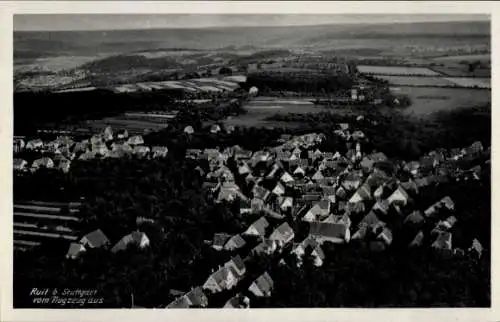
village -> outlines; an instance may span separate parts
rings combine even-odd
[[[223,291],[230,295],[225,302],[224,308],[250,308],[250,298],[273,296],[273,274],[264,267],[258,272],[247,273],[247,262],[256,257],[270,257],[278,261],[280,265],[292,265],[285,260],[290,254],[295,255],[297,270],[309,256],[316,267],[321,267],[326,256],[322,248],[329,243],[337,245],[355,243],[374,252],[383,252],[395,242],[393,236],[398,228],[411,233],[407,248],[431,247],[439,256],[481,256],[484,247],[474,238],[466,250],[453,245],[453,229],[460,219],[455,216],[455,201],[444,193],[430,205],[417,203],[420,194],[427,189],[444,183],[479,180],[485,168],[489,167],[490,149],[477,142],[462,148],[433,150],[417,160],[409,162],[391,160],[382,152],[363,150],[368,139],[362,131],[356,129],[356,124],[340,123],[334,133],[312,133],[298,136],[282,135],[279,146],[270,146],[254,152],[234,146],[223,149],[187,149],[185,158],[209,162],[209,171],[204,171],[201,166],[196,169],[205,180],[204,188],[211,192],[215,202],[239,205],[240,215],[257,219],[239,234],[231,234],[221,231],[204,242],[215,250],[227,253],[227,261],[218,267],[207,268],[207,277],[204,285],[184,285],[188,292],[177,291],[175,300],[165,308],[207,307],[212,297]],[[144,158],[165,158],[169,152],[166,146],[146,146],[141,135],[130,136],[124,131],[115,131],[109,126],[104,132],[82,141],[74,142],[70,136],[62,136],[53,141],[46,142],[36,139],[25,142],[21,139],[14,139],[14,152],[29,151],[52,153],[53,157],[43,156],[30,163],[22,159],[14,159],[14,171],[18,173],[34,172],[41,168],[53,168],[69,173],[73,159],[85,161],[95,158],[119,158],[129,156]],[[141,222],[154,220],[147,218],[137,218],[138,229],[125,236],[111,247],[111,242],[101,229],[69,238],[68,260],[75,259],[87,249],[105,248],[115,253],[134,245],[140,249],[149,247],[149,237],[139,229]],[[318,147],[327,136],[335,136],[344,142],[347,152],[321,151]],[[232,130],[215,125],[210,128],[211,134]],[[17,246],[39,245],[18,239]],[[186,136],[194,133],[193,127],[188,126],[183,130]],[[23,235],[23,226],[18,224],[15,233]]]

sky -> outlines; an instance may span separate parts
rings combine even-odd
[[[489,21],[489,15],[477,15],[455,14],[445,15],[441,14],[427,15],[417,14],[413,15],[393,14],[376,15],[372,14],[358,15],[329,15],[307,14],[302,15],[294,14],[279,15],[273,14],[234,15],[206,14],[133,14],[129,15],[117,14],[24,14],[14,16],[14,31],[41,31],[104,30],[167,28],[192,28],[225,27],[270,26],[287,26],[355,23],[386,23],[409,22],[458,21]]]

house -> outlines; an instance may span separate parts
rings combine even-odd
[[[349,203],[355,204],[356,203],[369,200],[371,199],[371,190],[369,186],[366,184],[364,184],[360,187],[359,187],[349,200]]]
[[[404,223],[404,224],[412,227],[416,227],[418,228],[422,227],[425,223],[425,218],[422,213],[421,211],[415,210],[405,218]]]
[[[111,250],[111,252],[116,253],[116,252],[124,250],[131,245],[135,245],[139,248],[142,249],[147,247],[150,245],[150,241],[146,234],[142,232],[136,231],[133,232],[123,237]]]
[[[347,131],[349,128],[349,124],[347,123],[339,123],[337,124],[340,130],[343,131]]]
[[[358,225],[359,228],[364,227],[362,226],[371,227],[369,228],[379,226],[383,223],[382,222],[375,213],[376,212],[370,211],[360,222]]]
[[[263,200],[264,201],[269,197],[270,193],[268,190],[263,187],[256,184],[252,189],[252,193],[254,198]]]
[[[190,307],[190,302],[187,297],[183,295],[177,298],[166,306],[167,309],[176,309],[174,308],[181,309],[186,309]]]
[[[252,283],[248,289],[251,293],[252,293],[257,297],[269,297],[271,296],[271,292],[274,286],[274,282],[271,278],[267,272],[266,272],[260,276]]]
[[[416,183],[412,180],[409,181],[400,183],[401,186],[405,191],[414,195],[416,195],[419,193],[419,189]]]
[[[245,232],[244,231],[243,235],[248,235],[264,237],[266,234],[266,230],[269,225],[268,221],[263,217],[261,217],[249,226]]]
[[[352,173],[348,173],[346,177],[342,180],[342,186],[348,191],[358,189],[362,182],[362,176],[359,174],[355,172],[350,172]]]
[[[99,144],[104,142],[103,141],[103,140],[101,135],[96,134],[96,135],[91,136],[90,140],[90,144],[93,145]]]
[[[237,198],[237,195],[238,197],[240,193],[239,191],[239,187],[234,183],[227,182],[223,182],[223,183],[220,189],[217,199],[218,202],[226,201],[231,202]]]
[[[109,126],[107,127],[106,127],[104,131],[102,136],[104,140],[105,141],[109,141],[113,140],[113,131],[111,127]]]
[[[244,276],[246,272],[246,267],[243,261],[239,255],[238,255],[234,257],[233,257],[227,262],[223,265],[226,267],[232,270],[236,277],[240,278]]]
[[[265,206],[265,204],[263,200],[261,199],[253,198],[251,201],[250,206],[251,204],[251,212],[253,213],[257,213],[263,210]]]
[[[388,246],[392,244],[393,238],[392,232],[388,227],[384,227],[383,226],[382,231],[377,237],[378,240],[383,241],[386,246]]]
[[[484,151],[484,148],[481,142],[479,141],[477,141],[473,143],[468,147],[461,150],[462,154],[467,155],[475,156],[479,154]]]
[[[193,134],[194,132],[194,130],[192,126],[186,126],[184,129],[184,133],[189,134]]]
[[[224,246],[224,249],[228,251],[232,251],[244,247],[246,244],[245,240],[238,234],[233,236],[228,240]]]
[[[300,166],[297,166],[293,172],[293,175],[297,177],[305,176],[306,172],[305,169]]]
[[[203,285],[203,289],[211,291],[213,293],[217,293],[222,291],[231,289],[238,283],[238,279],[232,269],[227,267],[220,267],[217,271],[211,274],[207,279]]]
[[[71,243],[68,251],[66,255],[66,258],[73,259],[77,258],[80,254],[86,251],[85,247],[82,245],[78,243],[72,242],[74,243]]]
[[[55,140],[54,141],[46,142],[48,143],[44,144],[45,148],[46,151],[54,153],[60,152],[58,150],[59,145],[60,145],[59,141]]]
[[[220,250],[222,250],[227,242],[231,237],[231,235],[224,233],[215,233],[213,239],[212,244],[212,248],[219,251]]]
[[[285,171],[281,176],[280,179],[280,181],[286,184],[290,183],[294,181],[294,179],[289,173]]]
[[[212,125],[210,129],[210,133],[215,134],[216,134],[221,131],[221,129],[219,125],[215,124],[213,125]]]
[[[345,223],[318,222],[310,222],[309,236],[314,239],[320,244],[326,241],[334,243],[346,243],[350,241],[350,231],[348,225]]]
[[[419,231],[414,238],[410,243],[408,247],[410,248],[414,248],[422,246],[424,238],[424,234],[423,231]]]
[[[235,126],[231,125],[225,125],[224,128],[226,132],[227,133],[229,134],[235,131]]]
[[[452,234],[449,232],[439,232],[438,236],[434,242],[431,246],[433,248],[439,251],[451,252],[452,248]]]
[[[31,167],[34,169],[38,169],[42,167],[49,169],[54,167],[54,163],[52,159],[48,157],[44,157],[37,159],[33,162]]]
[[[371,210],[375,212],[376,213],[383,215],[387,215],[389,211],[390,206],[388,201],[386,200],[378,200],[373,206]]]
[[[230,309],[242,309],[249,308],[250,306],[250,300],[247,296],[243,296],[240,294],[238,294],[228,300],[223,307],[223,308]]]
[[[65,173],[68,173],[70,169],[71,165],[71,161],[67,159],[62,159],[59,161],[58,168],[58,169]]]
[[[24,140],[20,138],[13,140],[13,152],[16,153],[20,152],[21,151],[25,148],[26,145]]]
[[[291,197],[287,197],[279,196],[278,199],[279,206],[282,211],[285,211],[292,208],[293,206],[293,198]]]
[[[127,130],[125,129],[121,129],[123,130],[118,130],[116,133],[116,138],[119,139],[127,139],[129,135]]]
[[[366,156],[361,160],[360,165],[364,171],[369,172],[371,172],[375,163],[370,157]]]
[[[285,188],[281,182],[277,182],[276,186],[275,187],[272,191],[272,193],[278,196],[280,196],[284,194],[285,192]]]
[[[251,252],[252,254],[263,255],[271,255],[277,251],[278,247],[278,242],[268,239],[264,239],[261,243],[256,246]]]
[[[163,158],[167,156],[168,152],[168,148],[164,146],[153,146],[151,149],[152,155],[153,153],[153,158]]]
[[[296,255],[297,259],[299,259],[303,257],[308,247],[313,248],[313,249],[319,246],[319,244],[315,239],[308,236],[300,243],[294,243],[294,244],[291,251],[292,254]]]
[[[132,153],[138,157],[143,158],[147,156],[150,152],[150,148],[146,146],[136,145],[133,146],[133,151]]]
[[[273,231],[269,237],[270,240],[278,242],[280,245],[284,245],[288,243],[293,240],[294,236],[294,232],[293,230],[287,222],[285,222],[282,224]]]
[[[353,234],[351,238],[352,241],[361,240],[365,239],[366,235],[368,231],[369,230],[367,226],[362,226],[356,231],[357,232]]]
[[[110,242],[109,240],[103,232],[99,229],[96,230],[84,236],[80,241],[81,244],[86,247],[91,248],[97,248],[106,247]]]
[[[13,161],[13,170],[20,171],[25,170],[27,167],[28,163],[27,161],[22,159],[14,158]]]
[[[476,239],[474,239],[470,248],[469,249],[470,252],[472,252],[476,253],[478,257],[481,257],[483,250],[483,248],[480,242]]]
[[[240,199],[240,214],[247,214],[252,213],[252,210],[251,203],[249,200],[245,199]]]
[[[321,201],[314,202],[314,203],[311,209],[306,213],[302,219],[304,221],[316,221],[326,217],[330,214],[331,206],[330,201],[328,200],[319,200]]]
[[[414,176],[418,176],[420,172],[420,168],[421,166],[419,162],[417,161],[410,161],[412,162],[408,162],[404,167],[405,170],[409,172]]]
[[[312,177],[311,179],[315,181],[317,181],[323,179],[324,179],[324,177],[320,170],[318,170]]]
[[[399,187],[391,194],[387,200],[390,206],[393,203],[405,205],[409,202],[410,199],[408,194],[401,186],[397,186]]]
[[[188,300],[188,302],[190,307],[195,306],[193,307],[204,308],[209,305],[208,304],[208,299],[206,295],[204,293],[201,287],[192,288],[192,289],[183,296]]]
[[[94,159],[96,157],[96,153],[94,152],[88,151],[80,155],[78,159],[81,160],[85,161],[88,160]]]
[[[40,139],[35,139],[27,142],[25,148],[28,150],[38,150],[43,148],[44,144],[42,140]]]
[[[97,142],[93,144],[92,145],[92,151],[94,155],[106,156],[108,152],[108,149],[105,143],[103,142]]]
[[[247,162],[242,162],[238,167],[238,174],[241,175],[245,175],[251,173],[251,169],[249,167],[246,163]]]

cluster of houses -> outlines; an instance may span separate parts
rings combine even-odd
[[[130,136],[126,130],[121,130],[114,133],[111,127],[107,127],[102,133],[96,134],[87,139],[75,141],[69,136],[60,136],[53,140],[45,142],[39,138],[33,139],[25,142],[23,138],[14,138],[13,146],[14,154],[13,169],[20,172],[27,171],[36,171],[41,168],[58,169],[64,172],[68,172],[71,167],[71,162],[75,160],[90,160],[96,158],[120,158],[132,155],[143,158],[160,158],[165,157],[168,153],[168,148],[164,146],[156,146],[150,147],[144,144],[144,139],[141,135]],[[40,154],[40,158],[34,160],[31,164],[26,160],[16,157],[16,154],[25,151],[32,151]]]
[[[144,249],[150,245],[150,241],[148,237],[144,232],[134,231],[120,239],[114,246],[110,247],[111,243],[107,236],[99,228],[85,235],[78,241],[76,240],[70,244],[66,257],[69,259],[75,259],[88,249],[94,249],[101,248],[108,249],[113,253],[125,250],[132,245],[140,249]]]
[[[279,146],[254,152],[244,150],[237,146],[225,149],[188,150],[187,157],[209,160],[210,170],[206,175],[205,187],[211,190],[217,202],[239,202],[240,214],[262,216],[241,233],[234,235],[219,233],[214,236],[212,247],[217,250],[236,251],[244,248],[249,239],[257,237],[260,242],[251,250],[252,254],[272,255],[295,254],[299,267],[307,249],[311,250],[315,266],[321,266],[326,256],[321,246],[326,242],[337,244],[356,242],[374,252],[385,251],[393,242],[393,229],[403,226],[411,235],[407,248],[430,246],[437,254],[452,256],[470,254],[480,256],[484,248],[477,239],[473,239],[469,249],[454,248],[452,243],[453,229],[459,219],[455,215],[455,203],[450,196],[443,195],[429,205],[417,204],[420,192],[427,188],[455,180],[480,180],[483,166],[488,166],[491,148],[485,149],[479,141],[461,149],[440,149],[429,153],[418,160],[410,162],[389,160],[382,152],[363,153],[362,147],[365,137],[361,131],[350,131],[350,124],[340,124],[334,134],[345,139],[348,152],[322,151],[318,148],[326,135],[314,133],[296,137],[284,135]],[[230,274],[229,266],[223,265],[202,288],[212,291],[224,289],[239,279],[237,274]],[[273,284],[266,274],[259,282],[255,282],[253,294],[257,296],[269,296]],[[292,227],[297,221],[309,225],[308,236],[300,240],[295,240],[299,234]],[[266,215],[279,220],[275,228],[266,219]],[[238,165],[231,170],[227,161],[232,157]],[[242,299],[231,299],[242,304]]]

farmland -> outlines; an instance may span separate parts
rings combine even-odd
[[[438,73],[427,68],[416,67],[396,66],[378,66],[358,65],[357,68],[359,72],[363,74],[380,75],[401,75],[406,76],[404,75],[413,76],[439,76]]]
[[[388,81],[390,85],[411,86],[436,87],[460,87],[471,88],[475,87],[480,88],[491,88],[491,79],[489,78],[456,77],[433,77],[411,76],[394,76],[378,75],[375,77]]]
[[[403,87],[391,88],[394,93],[408,95],[412,101],[412,105],[401,111],[405,114],[410,116],[427,117],[437,112],[446,111],[451,111],[458,109],[467,108],[491,103],[491,92],[487,90],[475,89],[453,88],[419,87]]]
[[[258,97],[246,104],[245,109],[247,113],[234,117],[226,119],[224,122],[231,125],[238,126],[281,126],[279,122],[266,120],[269,117],[276,114],[281,114],[285,115],[290,113],[295,114],[317,113],[326,112],[333,113],[332,109],[321,106],[314,105],[315,98],[311,97],[310,98],[292,99],[265,97]],[[286,126],[294,126],[294,124],[286,122]],[[344,114],[346,110],[341,110],[338,112]]]
[[[77,125],[80,132],[102,133],[107,126],[111,126],[113,128],[127,130],[130,135],[143,134],[152,131],[157,131],[168,127],[168,124],[171,119],[175,118],[175,114],[165,116],[161,115],[156,116],[152,115],[141,115],[138,113],[128,113],[113,117],[109,117],[98,120],[89,120]]]
[[[460,87],[472,87],[487,88],[491,88],[491,79],[489,78],[475,78],[453,77],[447,77],[445,79]]]

